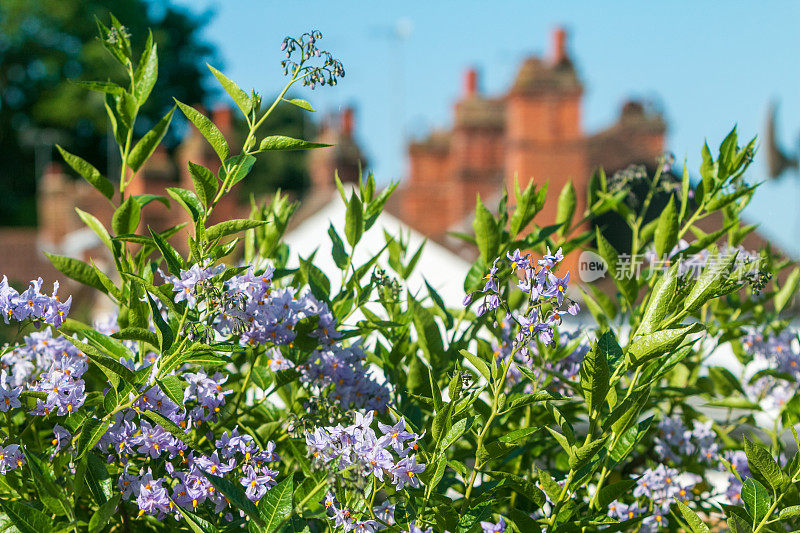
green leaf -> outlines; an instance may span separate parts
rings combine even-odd
[[[231,158],[225,163],[224,167],[221,171],[221,176],[224,182],[227,172],[232,172],[234,173],[229,180],[228,188],[232,187],[247,176],[252,168],[256,160],[254,156],[247,154],[243,155],[238,155]]]
[[[328,227],[328,234],[332,243],[332,257],[336,265],[340,270],[344,270],[347,265],[347,254],[345,251],[343,242],[338,234],[332,224]]]
[[[247,498],[241,487],[224,478],[215,476],[203,471],[205,476],[217,490],[225,496],[231,503],[236,508],[243,511],[255,522],[261,527],[264,528],[266,524],[254,503]],[[277,488],[277,485],[271,489]]]
[[[518,442],[518,441],[526,439],[531,435],[539,431],[540,427],[526,427],[520,429],[509,432],[499,438],[500,442],[511,443]]]
[[[575,212],[577,203],[576,192],[570,180],[562,189],[559,195],[556,214],[555,224],[560,225],[558,232],[560,235],[564,235],[571,225]]]
[[[523,477],[505,472],[499,471],[488,471],[486,473],[494,478],[508,480],[515,491],[523,496],[536,505],[540,507],[544,506],[547,500],[544,493],[533,482],[529,481]]]
[[[688,334],[695,333],[703,328],[702,324],[695,323],[686,326],[670,329],[658,331],[640,337],[628,346],[627,359],[631,367],[637,366],[653,359],[669,353],[675,350],[683,341]]]
[[[108,249],[113,251],[113,247],[110,235],[104,225],[94,216],[89,213],[83,211],[76,207],[75,210],[78,215],[85,224],[94,231],[94,232],[106,246]]]
[[[51,519],[45,514],[31,506],[18,501],[7,501],[0,498],[0,506],[13,524],[22,533],[40,533],[52,531],[56,528]]]
[[[297,98],[290,99],[284,99],[284,101],[291,104],[311,112],[316,112],[313,108],[310,103],[305,100]]]
[[[135,95],[139,106],[144,105],[157,80],[158,70],[157,44],[153,42],[152,33],[149,33],[145,47],[134,75],[135,87]]]
[[[610,503],[621,498],[625,495],[629,493],[632,488],[636,485],[636,480],[632,479],[625,479],[602,487],[598,495],[598,504],[601,509],[607,508]]]
[[[134,197],[129,196],[115,211],[112,218],[112,230],[116,235],[125,234],[134,234],[140,222],[141,216],[141,207]]]
[[[760,522],[767,514],[772,504],[772,499],[770,494],[764,486],[756,480],[752,478],[744,478],[743,485],[741,491],[741,496],[747,510],[751,516],[755,519],[756,523]]]
[[[501,231],[492,213],[486,208],[478,195],[473,223],[477,244],[484,264],[489,265],[497,256],[498,250],[500,243],[500,235]]]
[[[118,493],[111,499],[102,504],[92,516],[89,522],[88,527],[89,533],[94,533],[102,531],[111,518],[115,514],[120,501],[121,495]]]
[[[182,103],[176,100],[176,102],[186,117],[190,120],[209,143],[217,154],[222,163],[228,158],[230,151],[228,144],[223,135],[214,123],[204,115],[192,107]]]
[[[210,170],[203,166],[193,163],[189,161],[188,166],[196,194],[206,208],[214,198],[218,190],[218,179]]]
[[[174,402],[175,402],[179,409],[183,409],[185,382],[175,375],[167,375],[157,380],[157,381],[162,391]]]
[[[113,334],[112,337],[116,339],[138,341],[146,342],[157,348],[159,343],[157,335],[151,331],[147,329],[139,327],[127,327]]]
[[[77,259],[48,253],[44,252],[55,268],[70,278],[75,280],[83,284],[97,289],[105,293],[109,292],[100,280],[91,266]]]
[[[602,234],[598,227],[595,234],[599,254],[605,261],[618,289],[631,307],[635,303],[638,293],[638,283],[630,269],[632,266],[620,262],[618,253]]]
[[[85,343],[69,336],[64,337],[84,353],[91,361],[100,366],[109,378],[113,380],[117,377],[130,384],[135,384],[136,380],[135,374],[117,360],[107,356],[93,346]]]
[[[601,335],[593,349],[587,354],[580,367],[580,383],[587,406],[590,412],[590,416],[594,419],[599,415],[609,389],[610,372],[609,371],[608,356],[619,350],[619,346],[613,333],[609,330]]]
[[[149,131],[138,141],[131,151],[128,158],[128,166],[136,173],[152,154],[165,135],[169,127],[175,109],[174,105],[167,114]]]
[[[196,515],[185,510],[180,506],[176,504],[177,508],[191,529],[195,533],[217,533],[218,529],[212,524]]]
[[[85,455],[86,467],[84,475],[87,486],[96,502],[101,505],[107,501],[112,492],[110,488],[110,477],[107,470],[106,465],[96,454],[90,452]]]
[[[440,450],[446,450],[460,438],[469,428],[474,420],[474,419],[470,417],[468,418],[463,418],[454,423],[442,439],[440,443]]]
[[[269,490],[259,503],[259,510],[264,521],[264,525],[261,530],[265,533],[273,533],[282,522],[289,517],[293,508],[292,498],[293,492],[293,476],[290,475]]]
[[[575,471],[579,470],[584,466],[589,463],[594,456],[605,446],[606,438],[600,438],[590,442],[578,448],[570,458],[569,461],[570,468]]]
[[[487,364],[481,359],[477,356],[467,351],[468,350],[461,349],[460,352],[478,371],[487,381],[487,382],[491,381],[491,377],[489,368]]]
[[[259,146],[258,152],[278,150],[302,150],[328,147],[333,145],[311,142],[281,135],[273,135],[264,138],[261,142]]]
[[[164,258],[170,273],[175,276],[179,276],[183,265],[183,260],[176,250],[163,237],[148,226],[148,229],[155,244]]]
[[[69,80],[74,84],[88,90],[118,96],[123,93],[124,89],[115,83],[108,81],[93,81]]]
[[[24,454],[35,485],[40,498],[45,507],[53,513],[60,516],[66,515],[70,513],[71,507],[67,501],[62,486],[57,484],[50,464],[44,461],[37,455],[28,449],[28,447],[23,447]]]
[[[706,266],[694,284],[684,303],[684,310],[694,311],[700,308],[712,297],[714,292],[721,286],[724,278],[728,275],[730,266],[735,259],[736,255],[733,255],[726,266],[720,265],[720,258],[718,252],[710,255]]]
[[[345,235],[349,244],[353,247],[361,238],[364,230],[363,217],[363,209],[361,201],[358,196],[354,191],[351,196],[350,200],[347,205],[345,224]]]
[[[110,418],[101,419],[95,418],[88,418],[84,421],[76,446],[76,459],[80,459],[86,452],[92,449],[96,445],[107,430],[111,422]]]
[[[174,437],[184,443],[191,448],[196,448],[197,444],[194,438],[182,428],[174,422],[155,411],[147,409],[149,410],[141,411],[141,414],[156,424],[160,426]]]
[[[169,325],[164,320],[159,309],[149,292],[146,292],[146,296],[151,309],[151,314],[156,327],[156,333],[159,339],[161,354],[165,353],[172,345],[174,341],[174,335]],[[159,369],[159,374],[163,375],[168,372],[163,367]]]
[[[768,450],[745,437],[744,448],[748,461],[749,468],[756,478],[763,480],[775,491],[780,491],[784,484],[784,474],[772,455]]]
[[[782,311],[786,306],[790,302],[797,292],[798,286],[800,283],[800,266],[791,272],[787,278],[785,283],[775,295],[774,300],[774,304],[776,312]]]
[[[679,216],[679,223],[683,221],[685,216],[689,201],[690,180],[686,160],[684,162],[682,175],[681,194],[681,204]]]
[[[167,187],[166,189],[169,195],[175,199],[191,217],[194,222],[200,219],[201,216],[204,212],[204,207],[198,196],[194,192],[178,187]]]
[[[220,366],[230,363],[230,359],[209,353],[201,353],[186,351],[172,353],[165,357],[161,363],[160,370],[161,374],[167,374],[176,368],[184,364],[195,364],[201,366]]]
[[[550,391],[540,390],[535,393],[527,394],[513,400],[510,405],[509,410],[515,409],[535,403],[545,402],[554,400],[565,399],[562,395]]]
[[[252,99],[240,87],[221,72],[207,63],[208,67],[227,93],[236,104],[245,116],[248,116],[252,110]]]
[[[399,184],[399,182],[394,182],[380,192],[380,194],[373,200],[368,203],[365,214],[365,230],[369,230],[376,221],[387,201]]]
[[[220,238],[251,229],[257,228],[267,224],[267,221],[261,221],[249,219],[231,219],[212,226],[206,230],[206,236],[209,242],[213,242]]]
[[[781,510],[779,516],[780,519],[783,520],[800,516],[800,505],[796,505],[788,507]]]
[[[659,278],[652,292],[639,327],[636,331],[637,334],[645,335],[652,333],[659,328],[667,313],[672,297],[676,294],[678,275],[678,270],[679,264],[677,261],[664,275]]]
[[[699,516],[690,508],[681,501],[677,501],[680,511],[690,528],[692,533],[709,533],[709,527],[703,523]]]
[[[679,227],[678,215],[674,196],[671,195],[669,201],[659,217],[655,232],[655,244],[657,256],[664,259],[677,243]]]
[[[109,199],[113,197],[115,189],[111,182],[107,179],[93,166],[85,160],[66,151],[58,145],[55,145],[68,165],[105,196]]]

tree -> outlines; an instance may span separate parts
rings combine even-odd
[[[204,81],[209,75],[205,62],[217,63],[214,48],[203,40],[200,33],[211,17],[211,12],[195,15],[184,9],[167,4],[157,6],[143,0],[1,0],[0,9],[0,108],[0,225],[32,225],[36,223],[35,194],[36,180],[51,157],[54,143],[58,142],[98,163],[100,169],[118,166],[117,155],[108,150],[108,134],[102,96],[91,93],[68,80],[103,80],[116,71],[101,43],[95,39],[98,28],[87,12],[108,23],[111,10],[136,38],[134,45],[141,47],[149,27],[159,48],[159,72],[158,83],[148,104],[142,111],[138,133],[144,133],[173,105],[173,97],[185,102],[207,103],[211,95]],[[165,141],[170,148],[180,139],[174,127]]]

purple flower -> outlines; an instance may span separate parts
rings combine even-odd
[[[543,267],[543,271],[548,271],[552,270],[555,266],[563,260],[564,256],[562,252],[562,248],[558,249],[555,254],[551,254],[550,250],[548,245],[547,249],[547,253],[542,257],[544,259],[538,260],[538,264]]]
[[[246,466],[244,471],[245,475],[240,481],[241,485],[245,488],[245,494],[250,500],[255,502],[261,499],[271,487],[276,484],[275,478],[279,472],[266,469],[265,471],[259,472],[251,466]]]
[[[527,255],[523,256],[520,254],[520,250],[516,249],[513,253],[507,253],[507,257],[511,264],[512,270],[523,270],[527,268],[530,263]]]
[[[405,431],[405,422],[404,417],[401,417],[399,421],[393,426],[392,426],[378,422],[378,427],[384,434],[377,442],[382,446],[391,445],[396,452],[401,453],[404,447],[403,443],[408,440],[412,439],[416,436],[412,433]]]
[[[484,521],[480,522],[483,533],[504,533],[506,529],[506,524],[503,518],[501,516],[499,520],[496,524],[491,522]]]
[[[204,471],[213,475],[220,476],[233,470],[236,466],[236,462],[234,458],[229,459],[227,463],[223,463],[219,458],[217,450],[210,456],[202,456],[194,460],[197,467]]]
[[[417,474],[425,470],[425,466],[416,462],[415,456],[412,455],[402,459],[394,466],[391,471],[393,478],[393,483],[399,491],[403,489],[406,484],[414,488],[418,488],[422,485]]]
[[[394,525],[395,523],[394,515],[395,511],[395,505],[390,502],[389,500],[385,500],[381,505],[373,508],[373,511],[376,517],[384,523],[388,525]]]
[[[20,468],[26,464],[23,452],[19,445],[15,444],[11,444],[5,447],[0,446],[0,474],[4,474],[8,471]]]
[[[542,293],[542,296],[550,297],[555,296],[560,307],[562,305],[566,291],[567,291],[570,274],[568,271],[562,279],[552,274],[548,274],[548,285]]]
[[[7,412],[9,409],[21,407],[19,396],[22,389],[22,386],[12,387],[8,385],[8,376],[6,370],[2,370],[0,373],[0,411]]]
[[[137,499],[137,503],[139,507],[139,516],[146,514],[153,515],[164,512],[168,512],[170,505],[170,501],[166,489],[161,486],[162,480],[155,480],[141,485]]]
[[[62,449],[66,447],[70,446],[72,439],[72,435],[65,428],[58,424],[55,424],[53,431],[54,437],[51,442],[55,449],[52,454],[53,457]]]

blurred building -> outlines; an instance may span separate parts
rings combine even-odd
[[[504,185],[513,192],[513,181],[516,175],[523,187],[532,179],[539,187],[549,181],[548,200],[543,211],[536,220],[542,226],[555,220],[558,194],[568,181],[572,180],[577,192],[577,214],[585,210],[586,190],[592,170],[600,166],[611,172],[635,163],[652,165],[663,152],[666,125],[662,115],[647,109],[641,102],[629,101],[623,104],[616,123],[599,132],[586,133],[582,126],[583,85],[568,50],[566,30],[556,29],[553,33],[552,51],[547,59],[533,56],[524,60],[506,94],[492,96],[481,93],[478,72],[472,68],[465,72],[462,95],[454,105],[453,124],[450,129],[431,132],[426,138],[414,141],[409,146],[409,176],[391,207],[398,216],[431,238],[448,243],[447,231],[469,231],[477,193],[491,206],[496,204]]]

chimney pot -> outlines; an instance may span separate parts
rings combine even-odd
[[[346,137],[352,137],[354,128],[354,111],[352,107],[347,107],[342,110],[340,121],[341,134]]]
[[[466,72],[464,78],[464,92],[466,97],[471,97],[476,95],[478,91],[478,71],[474,68],[469,68]]]
[[[563,62],[567,59],[566,43],[567,39],[567,33],[566,29],[562,27],[558,27],[553,32],[553,62],[557,65]]]

